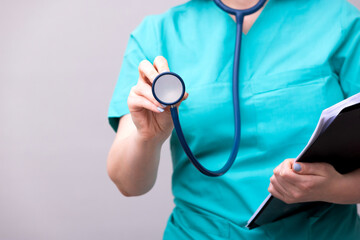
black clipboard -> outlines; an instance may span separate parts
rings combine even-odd
[[[360,94],[357,94],[329,108],[324,110],[314,133],[308,144],[295,161],[302,162],[326,162],[332,165],[340,173],[344,174],[360,168]],[[325,207],[332,203],[320,202],[314,202],[287,204],[274,197],[270,194],[263,202],[247,223],[246,228],[251,229],[288,217],[305,210]]]

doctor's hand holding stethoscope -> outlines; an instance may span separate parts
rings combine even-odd
[[[128,106],[134,123],[137,128],[138,134],[144,139],[150,139],[157,138],[160,140],[165,141],[170,136],[173,126],[169,109],[167,106],[161,104],[156,100],[152,94],[151,87],[155,78],[161,73],[170,71],[169,69],[167,60],[161,56],[155,57],[155,59],[153,64],[147,60],[143,60],[139,65],[139,78],[137,84],[131,89],[128,100]],[[180,102],[176,104],[177,108],[180,104],[184,100],[189,96],[186,92]],[[163,113],[164,114],[157,114],[155,113]]]
[[[119,146],[110,150],[109,159],[113,159],[113,161],[108,161],[108,171],[111,178],[117,185],[119,189],[124,195],[129,196],[141,195],[149,191],[155,182],[159,159],[161,146],[170,135],[173,129],[173,125],[170,108],[162,105],[155,99],[152,93],[152,84],[155,78],[161,73],[170,71],[167,60],[161,56],[157,56],[154,61],[153,64],[147,60],[143,60],[139,65],[139,78],[137,84],[132,87],[128,99],[128,105],[130,114],[123,116],[119,125],[118,134],[121,133],[123,137],[117,137],[113,144]],[[137,154],[137,156],[129,159],[138,159],[140,162],[132,162],[129,168],[125,167],[120,167],[116,160],[120,153]],[[130,141],[136,142],[132,144],[128,146],[137,146],[137,149],[126,149],[127,147],[119,143],[125,136]],[[185,92],[182,99],[175,106],[179,107],[182,101],[188,97],[188,93]],[[131,166],[141,165],[141,168]],[[118,149],[121,145],[125,149]],[[140,152],[138,148],[143,149]],[[126,184],[128,182],[132,184]],[[156,161],[151,160],[156,159]]]

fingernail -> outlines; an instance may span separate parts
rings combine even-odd
[[[166,105],[162,104],[160,105],[164,108],[168,107]]]
[[[160,112],[164,112],[164,109],[163,108],[157,107],[157,108]]]
[[[295,163],[293,167],[293,169],[297,172],[301,171],[301,165],[297,163]]]

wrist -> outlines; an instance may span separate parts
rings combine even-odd
[[[139,144],[148,146],[153,147],[161,147],[164,142],[165,142],[166,138],[164,138],[160,136],[148,136],[140,134],[137,130],[134,135],[134,137],[135,141]]]
[[[334,190],[335,190],[333,195],[334,197],[332,202],[334,203],[341,204],[353,204],[360,203],[360,192],[358,183],[360,179],[358,175],[360,174],[355,174],[355,172],[350,172],[352,173],[342,174],[338,181],[336,183]]]
[[[330,192],[330,197],[328,200],[328,202],[339,204],[343,204],[342,203],[344,200],[344,192],[346,191],[347,187],[346,188],[347,183],[346,176],[344,175],[340,175],[340,177],[336,178],[331,184],[329,194]]]

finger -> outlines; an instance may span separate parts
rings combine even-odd
[[[306,197],[311,186],[309,183],[310,179],[308,178],[314,176],[304,176],[294,173],[291,167],[292,159],[286,159],[281,166],[281,174],[274,175],[273,184],[277,189],[286,198],[285,202],[289,203],[293,203],[297,202],[304,201]]]
[[[270,178],[270,182],[275,189],[282,195],[286,195],[286,191],[287,192],[285,187],[280,184],[278,180],[275,176],[273,176]]]
[[[275,170],[274,168],[274,176],[279,184],[285,189],[294,189],[301,180],[301,176],[300,176],[293,172],[292,167],[293,159],[287,159],[279,165]]]
[[[272,180],[273,184],[279,188],[279,191],[283,192],[285,195],[290,196],[292,190],[297,190],[296,183],[297,182],[292,181],[281,176],[276,176],[274,175],[271,180]]]
[[[147,60],[142,60],[144,61],[141,61],[138,68],[140,76],[140,78],[146,82],[148,82],[152,84],[157,75],[159,74],[152,64]]]
[[[294,186],[293,186],[290,184],[286,184],[280,183],[279,179],[275,178],[277,177],[273,177],[269,180],[271,180],[271,184],[276,196],[274,194],[274,196],[287,203],[292,203],[299,202],[300,200],[301,195],[299,193],[299,189]]]
[[[296,174],[309,175],[326,176],[330,173],[329,172],[336,170],[330,164],[326,163],[304,163],[296,162],[293,167],[294,172],[298,173]]]
[[[292,160],[290,159],[286,159],[277,167],[273,170],[275,176],[288,179],[292,179],[296,176],[293,171],[292,168]]]
[[[160,113],[164,111],[162,108],[160,108],[144,97],[136,94],[132,92],[130,92],[128,99],[128,105],[130,112],[138,112],[143,110],[146,109],[156,113]]]
[[[179,107],[182,102],[188,98],[189,95],[186,91],[185,93],[181,101],[180,101],[176,104],[174,105],[177,107]]]
[[[288,166],[288,164],[289,160],[292,160],[290,159],[286,159],[278,165],[273,171],[274,175],[282,175],[282,170],[283,172],[284,167]]]
[[[285,159],[285,161],[283,163],[283,171],[285,172],[291,170],[292,170],[294,161],[296,159]]]
[[[186,100],[188,98],[189,94],[186,92],[185,92],[183,100]]]
[[[154,97],[152,93],[152,89],[151,86],[141,81],[139,81],[137,85],[132,89],[136,95],[138,95],[142,96],[150,101],[155,105],[158,107],[164,108],[162,107],[165,107],[161,105]]]
[[[167,72],[171,71],[169,69],[169,68],[167,60],[162,56],[157,56],[155,59],[153,64],[158,73]]]
[[[282,193],[277,190],[274,185],[270,183],[269,187],[268,188],[269,193],[270,193],[275,197],[285,202],[285,198]]]
[[[280,165],[275,168],[273,172],[275,176],[282,177],[286,176],[287,177],[292,171],[292,165],[290,159],[285,159]]]

